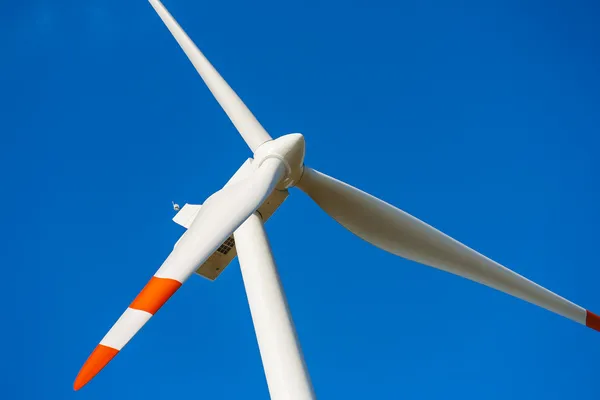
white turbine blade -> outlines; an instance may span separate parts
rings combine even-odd
[[[416,218],[397,208],[360,190],[305,166],[303,177],[297,186],[306,193],[328,214],[347,229],[366,241],[393,254],[458,275],[496,289],[534,304],[596,330],[600,330],[600,318],[592,313],[512,271],[466,246]]]
[[[151,4],[189,59],[207,86],[228,116],[245,141],[253,152],[263,143],[273,139],[266,131],[238,96],[216,70],[166,9],[159,0],[148,0]]]
[[[255,211],[270,194],[285,174],[285,166],[280,160],[272,158],[264,161],[256,171],[250,163],[245,163],[236,175],[246,175],[251,168],[251,173],[244,179],[230,181],[225,187],[208,198],[201,208],[192,224],[159,269],[105,336],[90,356],[80,371],[74,383],[76,391],[88,382],[115,356],[203,262]]]

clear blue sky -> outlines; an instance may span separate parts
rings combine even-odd
[[[3,299],[1,390],[5,399],[266,399],[268,394],[237,261],[214,283],[193,277],[108,367],[80,392],[73,392],[72,382],[87,356],[167,256],[183,229],[172,222],[171,201],[198,203],[220,188],[250,153],[147,1],[88,0],[63,2],[34,0],[6,2],[0,15],[0,144]],[[599,7],[595,2],[521,1],[468,1],[451,7],[444,1],[347,2],[267,2],[164,0],[168,8],[274,137],[296,131],[306,135],[308,164],[397,205],[505,265],[591,310],[600,311],[598,244],[600,89]],[[368,245],[333,222],[301,192],[295,190],[267,226],[317,394],[321,399],[598,399],[600,334],[529,304],[455,276],[397,258]]]

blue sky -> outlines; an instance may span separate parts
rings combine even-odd
[[[5,4],[0,17],[0,102],[1,214],[4,271],[1,388],[7,399],[162,399],[167,398],[265,399],[268,395],[237,260],[213,283],[194,276],[104,371],[78,393],[71,384],[85,359],[168,254],[183,229],[172,222],[171,201],[200,203],[223,185],[250,153],[147,1],[58,2],[31,0]],[[588,309],[600,310],[597,250],[600,102],[598,5],[593,2],[466,1],[459,5],[441,1],[297,2],[293,5],[275,2],[164,0],[167,7],[273,136],[300,131],[307,139],[307,164],[382,198],[428,222],[479,251]],[[596,399],[600,334],[536,307],[455,276],[397,258],[368,245],[333,222],[300,191],[295,190],[267,227],[317,395],[324,399]]]

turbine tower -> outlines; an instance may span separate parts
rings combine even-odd
[[[182,285],[194,273],[215,280],[237,254],[239,261],[271,398],[279,400],[309,400],[315,397],[291,316],[263,225],[285,200],[290,188],[297,187],[311,198],[336,221],[362,239],[388,252],[410,260],[455,274],[519,298],[600,332],[600,317],[499,264],[405,212],[360,190],[304,165],[305,146],[304,137],[297,133],[273,139],[168,12],[159,0],[148,0],[152,5],[253,153],[253,157],[246,160],[223,188],[212,195],[201,205],[185,204],[172,219],[187,229],[158,270],[96,347],[79,372],[74,384],[75,391],[88,383],[132,338]]]

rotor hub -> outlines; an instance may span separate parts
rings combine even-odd
[[[302,175],[305,152],[305,141],[303,135],[298,133],[292,133],[264,143],[260,145],[254,154],[254,160],[260,166],[266,159],[273,158],[279,159],[284,163],[286,170],[286,174],[284,178],[277,187],[284,189],[294,186],[300,179]]]

